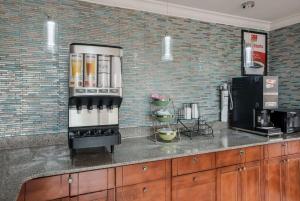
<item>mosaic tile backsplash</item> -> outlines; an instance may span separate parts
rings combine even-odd
[[[67,133],[68,72],[69,52],[69,44],[75,42],[114,45],[124,47],[123,79],[124,91],[124,97],[120,113],[120,127],[131,127],[151,125],[149,114],[149,93],[157,92],[171,96],[174,100],[177,108],[186,102],[197,102],[200,106],[200,113],[209,121],[219,120],[219,93],[217,89],[221,82],[240,75],[241,28],[217,24],[206,23],[188,19],[169,17],[169,32],[174,39],[174,61],[166,63],[160,61],[161,55],[161,40],[166,31],[167,17],[150,13],[110,7],[72,0],[12,0],[8,1],[0,0],[0,115],[0,136]],[[46,50],[45,24],[48,15],[59,25],[56,34],[56,52],[52,53]],[[281,37],[279,32],[277,37]],[[300,77],[292,77],[296,79]]]
[[[281,107],[288,108],[295,108],[300,109],[300,23],[294,25],[270,32],[270,73],[279,76],[279,103]]]

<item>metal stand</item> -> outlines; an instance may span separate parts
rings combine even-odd
[[[157,106],[151,103],[150,106],[150,108],[152,123],[153,134],[149,136],[149,139],[155,142],[156,143],[160,142],[161,143],[167,143],[178,142],[181,140],[180,133],[178,132],[176,119],[175,114],[175,106],[173,100],[169,100],[171,101],[165,106]],[[167,127],[177,131],[177,134],[175,138],[173,140],[169,141],[165,141],[160,138],[159,135],[158,129],[165,128]],[[174,114],[172,114],[174,118],[172,120],[164,122],[158,121],[154,114],[155,110],[156,111],[160,109],[165,109],[172,112]]]
[[[213,130],[213,129],[209,124],[208,126],[207,122],[200,117],[197,119],[192,119],[190,120],[178,118],[177,121],[178,125],[179,124],[183,126],[180,128],[179,127],[179,132],[187,136],[191,139],[195,136],[203,136],[214,137]]]

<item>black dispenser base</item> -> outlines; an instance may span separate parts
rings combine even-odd
[[[96,149],[102,147],[104,147],[112,153],[114,152],[114,146],[120,144],[121,144],[121,135],[118,130],[119,129],[115,127],[113,128],[104,128],[106,129],[114,129],[114,132],[113,132],[109,134],[94,135],[96,134],[84,135],[80,135],[75,133],[79,131],[83,132],[87,129],[85,128],[72,128],[69,132],[69,148],[70,148],[72,152],[79,150],[88,149]],[[102,129],[104,129],[103,128],[99,128]]]

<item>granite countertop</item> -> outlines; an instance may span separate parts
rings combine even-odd
[[[183,136],[181,141],[176,143],[156,143],[144,137],[124,139],[121,145],[116,146],[114,154],[103,152],[80,153],[71,157],[69,149],[66,145],[38,147],[6,150],[0,150],[1,167],[0,172],[0,201],[12,201],[16,200],[17,195],[23,183],[28,180],[35,178],[60,174],[82,171],[105,168],[137,163],[173,158],[191,155],[218,151],[250,146],[272,143],[267,138],[247,133],[225,129],[217,133],[214,138],[208,137],[196,137],[192,140]],[[295,137],[287,140],[291,140],[300,139],[299,135],[295,135]]]

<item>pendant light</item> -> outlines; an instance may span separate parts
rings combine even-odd
[[[162,40],[162,55],[161,60],[166,62],[167,61],[172,61],[173,59],[172,51],[173,49],[173,41],[171,35],[168,33],[169,25],[168,7],[169,5],[168,0],[166,0],[166,7],[167,21],[166,32]]]
[[[56,46],[57,30],[57,23],[49,16],[48,15],[45,24],[45,36],[46,50],[51,53],[55,53],[56,52],[57,44]]]

